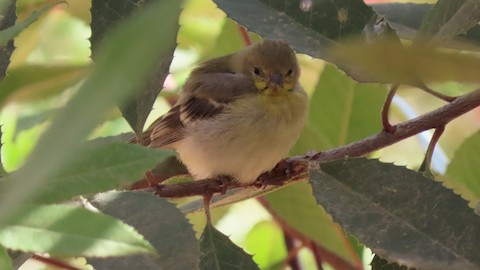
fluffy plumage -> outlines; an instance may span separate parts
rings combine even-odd
[[[193,70],[183,88],[177,103],[168,113],[154,122],[146,132],[144,143],[150,147],[159,148],[172,148],[176,150],[180,158],[195,179],[202,179],[225,175],[233,177],[236,181],[246,184],[253,182],[262,173],[270,170],[283,158],[287,156],[289,150],[297,139],[304,125],[308,108],[308,97],[298,81],[300,70],[294,52],[287,44],[279,41],[266,40],[232,54],[206,61]]]

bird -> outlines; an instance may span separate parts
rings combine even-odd
[[[231,54],[208,60],[198,65],[190,74],[181,91],[177,102],[168,112],[154,122],[143,134],[142,143],[151,148],[174,149],[194,180],[208,179],[226,176],[242,185],[253,184],[260,175],[273,169],[277,163],[288,156],[289,151],[301,134],[307,118],[309,101],[307,94],[299,82],[300,68],[294,51],[288,44],[282,41],[265,39]]]

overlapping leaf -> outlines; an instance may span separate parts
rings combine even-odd
[[[384,258],[402,265],[424,269],[480,269],[480,256],[475,248],[480,240],[480,220],[460,197],[422,174],[390,164],[384,164],[377,161],[361,158],[323,163],[320,170],[315,169],[311,170],[311,183],[317,202],[323,206],[343,228],[352,233],[362,242]]]
[[[197,269],[200,253],[197,239],[190,223],[180,211],[172,204],[163,198],[155,197],[150,194],[139,192],[110,192],[96,195],[92,202],[96,207],[104,213],[111,215],[136,228],[153,246],[158,252],[160,256],[156,257],[144,255],[138,255],[131,257],[88,260],[90,264],[99,269],[188,269]]]
[[[21,211],[17,212],[15,218],[11,220],[4,226],[0,228],[0,244],[10,249],[26,252],[33,252],[48,253],[54,256],[92,256],[96,257],[111,256],[121,256],[142,253],[155,254],[155,249],[140,235],[131,227],[113,218],[81,208],[63,205],[50,205],[48,206],[36,206],[24,207]]]

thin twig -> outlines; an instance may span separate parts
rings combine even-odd
[[[246,46],[248,46],[252,44],[250,37],[247,30],[244,26],[240,25],[238,25],[239,32],[241,33],[243,39]]]
[[[298,254],[299,249],[300,248],[295,245],[295,238],[293,238],[290,234],[285,231],[283,231],[284,239],[288,254],[290,258],[288,261],[288,264],[292,270],[300,270],[302,269],[299,261]]]
[[[399,83],[392,85],[390,89],[386,99],[383,105],[381,115],[382,120],[383,130],[389,133],[393,133],[395,132],[395,128],[393,127],[389,121],[389,113],[391,104],[394,97],[400,85]]]

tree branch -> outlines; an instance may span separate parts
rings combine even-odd
[[[322,152],[298,157],[289,158],[285,160],[292,169],[286,174],[284,167],[274,169],[270,172],[259,177],[260,180],[250,186],[269,185],[273,183],[278,186],[291,181],[297,181],[309,173],[308,171],[311,166],[323,162],[352,157],[362,156],[371,152],[385,147],[427,130],[444,126],[454,119],[480,106],[480,88],[460,97],[440,108],[408,121],[395,125],[393,133],[389,132],[383,131],[359,141],[354,142],[344,146]],[[165,197],[182,197],[196,195],[202,195],[206,192],[224,192],[229,189],[241,187],[238,183],[232,182],[220,187],[217,179],[208,179],[194,182],[158,186],[155,191],[158,196]]]

